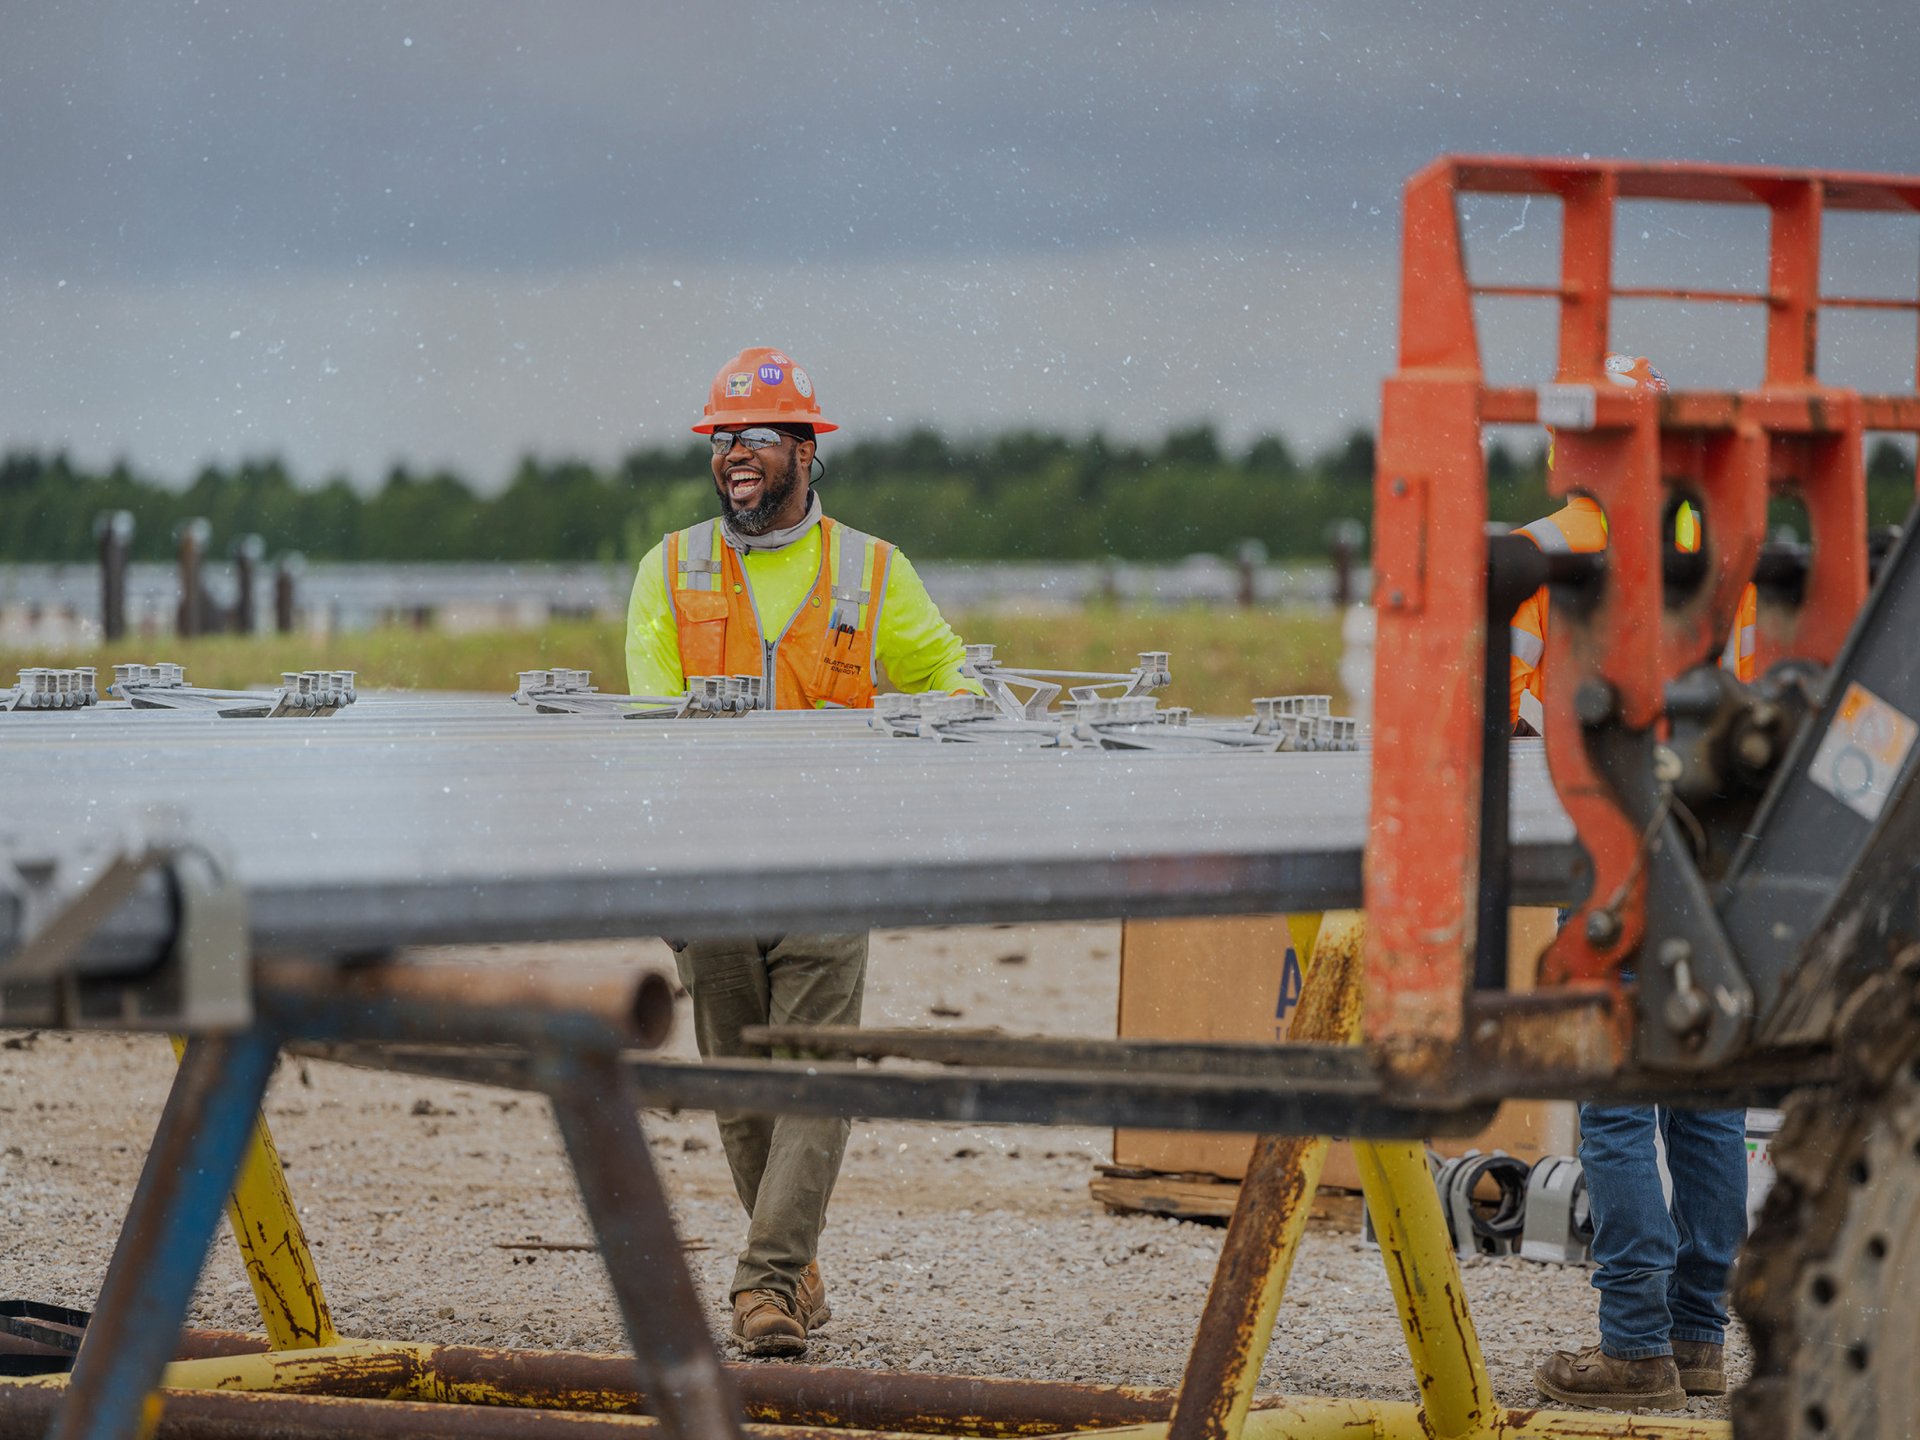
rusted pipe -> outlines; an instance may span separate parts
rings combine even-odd
[[[154,1440],[500,1440],[526,1440],[537,1435],[570,1440],[619,1440],[665,1433],[651,1417],[253,1393],[168,1390]],[[1246,1440],[1426,1440],[1419,1407],[1411,1402],[1277,1396],[1247,1418]],[[1730,1440],[1729,1422],[1698,1417],[1633,1415],[1588,1411],[1510,1410],[1490,1416],[1486,1440]],[[35,1381],[0,1382],[0,1437],[6,1440],[39,1440],[53,1424],[64,1388]],[[856,1440],[848,1429],[754,1423],[747,1427],[748,1440]],[[1102,1432],[1103,1440],[1166,1440],[1165,1422],[1113,1427]],[[907,1440],[918,1432],[903,1430],[857,1431],[857,1440]]]
[[[593,1415],[424,1403],[262,1393],[168,1390],[153,1440],[530,1440],[534,1437],[565,1437],[569,1440],[619,1440],[668,1434],[659,1421],[647,1416]],[[24,1440],[48,1433],[56,1420],[63,1392],[56,1387],[0,1383],[0,1438]],[[812,1427],[754,1425],[746,1432],[756,1440],[848,1440],[845,1431]],[[880,1434],[869,1434],[861,1440],[884,1440]]]
[[[652,1049],[664,1042],[672,1027],[672,985],[661,972],[559,970],[555,967],[522,968],[471,964],[378,961],[352,966],[297,960],[260,960],[254,968],[262,1003],[284,1010],[283,1021],[294,1034],[303,1032],[303,1020],[337,1005],[351,1008],[363,1033],[369,1020],[378,1024],[385,1038],[457,1038],[470,1043],[538,1043],[552,1038],[540,1022],[566,1013],[602,1030],[622,1047]]]
[[[795,1365],[733,1364],[725,1366],[750,1421],[992,1437],[1017,1437],[1165,1422],[1173,1409],[1172,1389],[1113,1386]],[[404,1394],[459,1403],[586,1409],[609,1413],[645,1413],[646,1398],[637,1385],[635,1363],[626,1355],[360,1341],[329,1351],[284,1352],[274,1358],[275,1388],[301,1393],[369,1397]],[[203,1361],[262,1354],[262,1336],[197,1330],[183,1333],[179,1355]],[[217,1384],[218,1367],[196,1366],[196,1379]],[[1271,1397],[1259,1397],[1256,1409],[1281,1402]],[[182,1370],[176,1366],[168,1383],[181,1384]]]

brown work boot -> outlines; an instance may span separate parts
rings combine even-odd
[[[746,1354],[756,1356],[797,1356],[805,1353],[808,1343],[808,1327],[806,1321],[795,1313],[796,1307],[785,1295],[773,1290],[759,1289],[739,1292],[735,1297],[731,1333]]]
[[[816,1258],[802,1273],[796,1291],[796,1299],[805,1317],[808,1332],[818,1329],[833,1317],[819,1263]]]
[[[1724,1344],[1712,1342],[1675,1340],[1673,1344],[1674,1358],[1681,1383],[1687,1395],[1725,1395]]]
[[[1544,1399],[1564,1405],[1627,1411],[1684,1409],[1687,1400],[1674,1359],[1667,1355],[1628,1360],[1607,1356],[1598,1344],[1575,1352],[1557,1351],[1536,1367],[1534,1378],[1537,1391]]]

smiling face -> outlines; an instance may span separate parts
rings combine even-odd
[[[737,437],[731,447],[723,451],[716,450],[711,461],[715,484],[723,512],[736,530],[753,536],[800,523],[808,508],[808,488],[802,481],[812,462],[816,442],[782,435],[778,443],[755,451]]]

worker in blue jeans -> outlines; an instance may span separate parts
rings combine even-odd
[[[1743,1111],[1589,1104],[1581,1106],[1581,1158],[1594,1226],[1595,1287],[1599,1292],[1599,1343],[1576,1352],[1557,1351],[1535,1368],[1536,1389],[1554,1403],[1634,1411],[1684,1408],[1688,1394],[1724,1394],[1725,1294],[1734,1253],[1745,1234],[1747,1169]],[[1513,619],[1510,685],[1513,720],[1518,724],[1525,694],[1544,698],[1543,660],[1550,609],[1545,589],[1520,606]],[[1592,498],[1575,494],[1564,509],[1519,530],[1547,553],[1604,551],[1608,545],[1606,514]],[[1611,354],[1605,360],[1606,379],[1617,387],[1665,393],[1667,382],[1645,357]],[[1745,608],[1722,661],[1743,681],[1751,680],[1754,660]],[[1683,504],[1675,513],[1674,547],[1683,552],[1700,547],[1699,517]],[[1655,1131],[1665,1139],[1673,1200],[1665,1199],[1656,1160]]]
[[[1599,1292],[1600,1343],[1577,1352],[1557,1352],[1536,1368],[1536,1388],[1555,1403],[1628,1410],[1681,1409],[1688,1395],[1725,1393],[1723,1354],[1728,1276],[1737,1247],[1745,1235],[1747,1169],[1744,1110],[1679,1110],[1646,1106],[1583,1104],[1580,1154],[1594,1226],[1592,1284]],[[1665,1141],[1673,1197],[1670,1205],[1664,1194],[1656,1160],[1655,1129]]]

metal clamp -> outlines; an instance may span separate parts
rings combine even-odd
[[[1585,1263],[1591,1256],[1593,1225],[1583,1169],[1578,1159],[1570,1155],[1543,1156],[1532,1168],[1527,1181],[1524,1218],[1519,1254],[1525,1259],[1556,1263]]]
[[[0,871],[0,916],[12,911],[11,935],[0,934],[0,1025],[150,1029],[194,1033],[242,1028],[252,1020],[250,945],[244,890],[218,858],[204,846],[163,834],[136,835],[115,849],[47,861],[14,860]],[[80,957],[89,940],[146,884],[150,871],[163,875],[174,924],[171,937],[157,961],[151,954],[83,964]]]
[[[1454,1248],[1460,1256],[1512,1254],[1517,1250],[1523,1229],[1529,1167],[1524,1161],[1498,1150],[1488,1153],[1472,1150],[1444,1162],[1436,1179]],[[1497,1186],[1497,1198],[1490,1203],[1477,1198],[1475,1192],[1484,1179]]]
[[[97,704],[96,667],[53,668],[31,667],[19,670],[17,686],[0,690],[0,712],[19,710],[39,711],[76,709]]]

